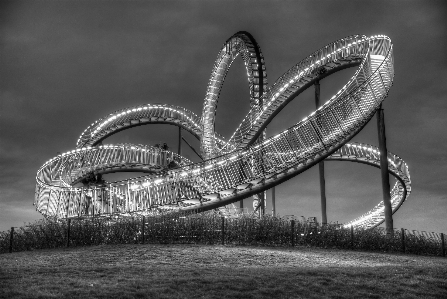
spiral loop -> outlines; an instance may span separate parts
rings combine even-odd
[[[97,121],[84,130],[77,142],[77,149],[60,155],[48,161],[37,171],[35,201],[36,209],[47,216],[55,216],[61,218],[140,214],[149,215],[158,209],[203,211],[235,202],[264,191],[297,175],[325,159],[357,162],[380,167],[380,152],[375,146],[346,143],[360,131],[375,113],[388,93],[394,76],[392,43],[388,37],[381,35],[369,37],[357,35],[338,40],[318,50],[294,66],[278,79],[270,88],[266,88],[266,73],[263,56],[254,38],[246,32],[238,32],[229,39],[220,50],[210,78],[201,118],[185,108],[169,105],[148,104],[117,111]],[[107,137],[119,131],[139,125],[153,123],[167,123],[182,127],[200,140],[202,154],[205,158],[204,162],[194,163],[167,150],[140,145],[107,145],[95,146]],[[357,67],[356,72],[341,90],[310,115],[276,136],[259,140],[261,134],[270,121],[292,100],[316,81],[348,67]],[[213,131],[218,98],[226,73],[237,55],[241,55],[247,71],[250,90],[250,110],[232,136],[227,140]],[[397,180],[391,192],[393,214],[408,197],[411,191],[411,182],[407,164],[400,158],[388,152],[388,170]],[[354,226],[373,227],[384,222],[384,207],[381,201],[374,209],[348,223]],[[105,173],[124,170],[143,171],[149,175],[117,182],[104,182],[97,177]],[[84,187],[72,187],[78,182],[84,182]]]

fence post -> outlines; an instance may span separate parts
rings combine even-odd
[[[291,239],[292,247],[296,246],[295,245],[295,220],[291,220]]]
[[[402,248],[402,252],[404,253],[406,252],[405,241],[405,229],[403,228],[401,228],[401,238]]]
[[[68,219],[67,224],[67,240],[66,247],[69,247],[70,241],[70,231],[71,223],[71,219]]]
[[[142,244],[146,243],[145,242],[145,216],[143,216],[142,219]]]
[[[441,244],[442,256],[445,257],[445,237],[443,233],[441,233]]]
[[[225,217],[222,216],[221,219],[221,244],[224,245],[225,241]]]
[[[11,227],[10,236],[10,240],[9,253],[12,253],[13,247],[13,241],[14,227]]]
[[[334,231],[334,239],[335,247],[338,248],[337,232],[337,228],[335,228]]]
[[[351,248],[354,249],[354,229],[352,225],[351,226],[350,232],[351,236]]]

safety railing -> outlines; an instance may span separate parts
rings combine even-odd
[[[379,227],[371,229],[356,229],[352,226],[346,227],[340,224],[329,224],[323,226],[316,222],[302,221],[296,216],[281,217],[265,216],[260,218],[243,215],[239,217],[224,217],[218,213],[193,214],[175,213],[154,215],[149,217],[105,218],[56,220],[52,219],[41,220],[23,227],[16,228],[0,233],[0,253],[15,252],[29,250],[77,246],[88,246],[92,245],[136,243],[195,244],[245,245],[266,246],[309,246],[327,248],[337,248],[349,250],[359,250],[397,252],[420,255],[441,256],[446,256],[445,234],[439,233],[400,229],[396,229],[393,234],[389,234],[385,229]]]
[[[394,75],[391,40],[384,36],[375,36],[368,38],[361,36],[353,36],[330,44],[299,63],[280,78],[264,96],[262,105],[254,105],[249,115],[250,121],[244,121],[239,129],[241,140],[230,139],[230,144],[240,148],[229,153],[200,162],[165,171],[161,174],[135,178],[119,182],[106,183],[86,189],[63,185],[67,180],[58,180],[59,171],[72,177],[74,168],[83,173],[83,164],[75,156],[87,151],[92,151],[92,165],[86,165],[89,171],[102,163],[101,157],[114,157],[112,151],[102,146],[99,150],[80,148],[65,155],[66,159],[52,159],[39,170],[37,181],[35,202],[37,209],[45,215],[61,217],[91,217],[116,214],[129,215],[136,213],[143,215],[150,213],[153,209],[194,210],[202,211],[225,205],[263,191],[309,168],[338,150],[343,158],[343,151],[353,153],[355,146],[350,149],[343,147],[347,140],[359,132],[373,115],[388,93]],[[251,144],[270,116],[300,91],[326,73],[343,68],[345,64],[360,65],[355,74],[339,92],[313,113],[290,128],[273,137]],[[182,118],[196,134],[205,143],[205,115],[198,124],[198,118],[180,113],[180,108],[166,105],[148,105],[112,114],[89,127],[81,136],[81,144],[93,144],[118,127],[136,125],[138,121],[160,121],[175,122]],[[399,179],[391,193],[394,213],[410,194],[410,179],[407,166],[399,157],[389,153],[389,171]],[[351,222],[353,226],[366,227],[378,226],[384,219],[382,202],[374,209]],[[253,50],[244,50],[236,45],[231,55],[221,49],[220,55],[230,62],[235,52],[240,51],[252,59]],[[229,65],[218,62],[213,72],[222,84],[222,77]],[[375,152],[356,153],[367,160],[369,164],[376,166],[378,156]],[[206,103],[214,106],[215,94]],[[124,157],[124,163],[131,163],[132,159]],[[243,41],[237,38],[229,41]],[[258,61],[261,56],[255,52]],[[205,152],[213,154],[214,150]]]
[[[144,105],[118,110],[112,113],[107,116],[96,121],[88,127],[84,131],[79,138],[76,145],[78,149],[84,147],[92,146],[107,136],[112,132],[129,127],[146,123],[172,122],[181,126],[194,135],[201,135],[201,127],[200,118],[194,113],[182,107],[164,104],[147,104]]]

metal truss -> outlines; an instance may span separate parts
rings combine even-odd
[[[388,37],[381,35],[369,37],[355,35],[338,40],[318,50],[294,66],[278,79],[271,87],[267,88],[264,60],[259,47],[251,35],[245,32],[238,32],[229,39],[220,50],[209,81],[201,118],[185,108],[169,105],[149,104],[120,110],[96,121],[83,132],[77,142],[77,149],[60,155],[48,161],[38,170],[34,205],[41,214],[63,218],[108,216],[113,215],[123,216],[135,214],[148,215],[160,209],[200,212],[223,206],[262,192],[297,175],[325,159],[359,162],[380,168],[379,149],[370,145],[346,143],[366,125],[387,95],[394,77],[392,43]],[[135,126],[153,123],[165,123],[180,126],[200,140],[203,162],[195,163],[171,152],[154,147],[131,145],[99,145],[102,140],[117,132]],[[316,81],[348,67],[357,67],[357,70],[344,87],[314,112],[278,135],[266,139],[259,138],[267,125],[287,104]],[[250,111],[228,141],[213,130],[219,94],[229,68],[237,55],[241,55],[247,71],[250,94]],[[388,171],[398,180],[391,191],[392,209],[395,213],[411,193],[411,182],[407,164],[400,158],[388,152]],[[77,183],[86,181],[89,176],[124,170],[144,171],[149,175],[116,182],[104,182],[75,187]],[[374,227],[384,222],[384,207],[381,201],[377,206],[367,213],[347,223],[356,227]]]

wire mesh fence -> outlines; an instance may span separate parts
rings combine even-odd
[[[443,233],[438,233],[401,229],[396,229],[393,234],[387,234],[384,228],[361,229],[334,224],[320,225],[318,223],[301,220],[294,216],[278,217],[267,215],[260,218],[245,214],[237,217],[224,217],[215,211],[198,214],[179,213],[175,214],[161,214],[149,217],[103,218],[60,220],[49,218],[40,220],[22,227],[0,232],[0,253],[65,247],[70,246],[88,246],[106,244],[139,244],[143,243],[164,244],[212,244],[235,245],[270,246],[301,246],[389,252],[402,252],[412,254],[438,256],[445,256],[445,242]]]

